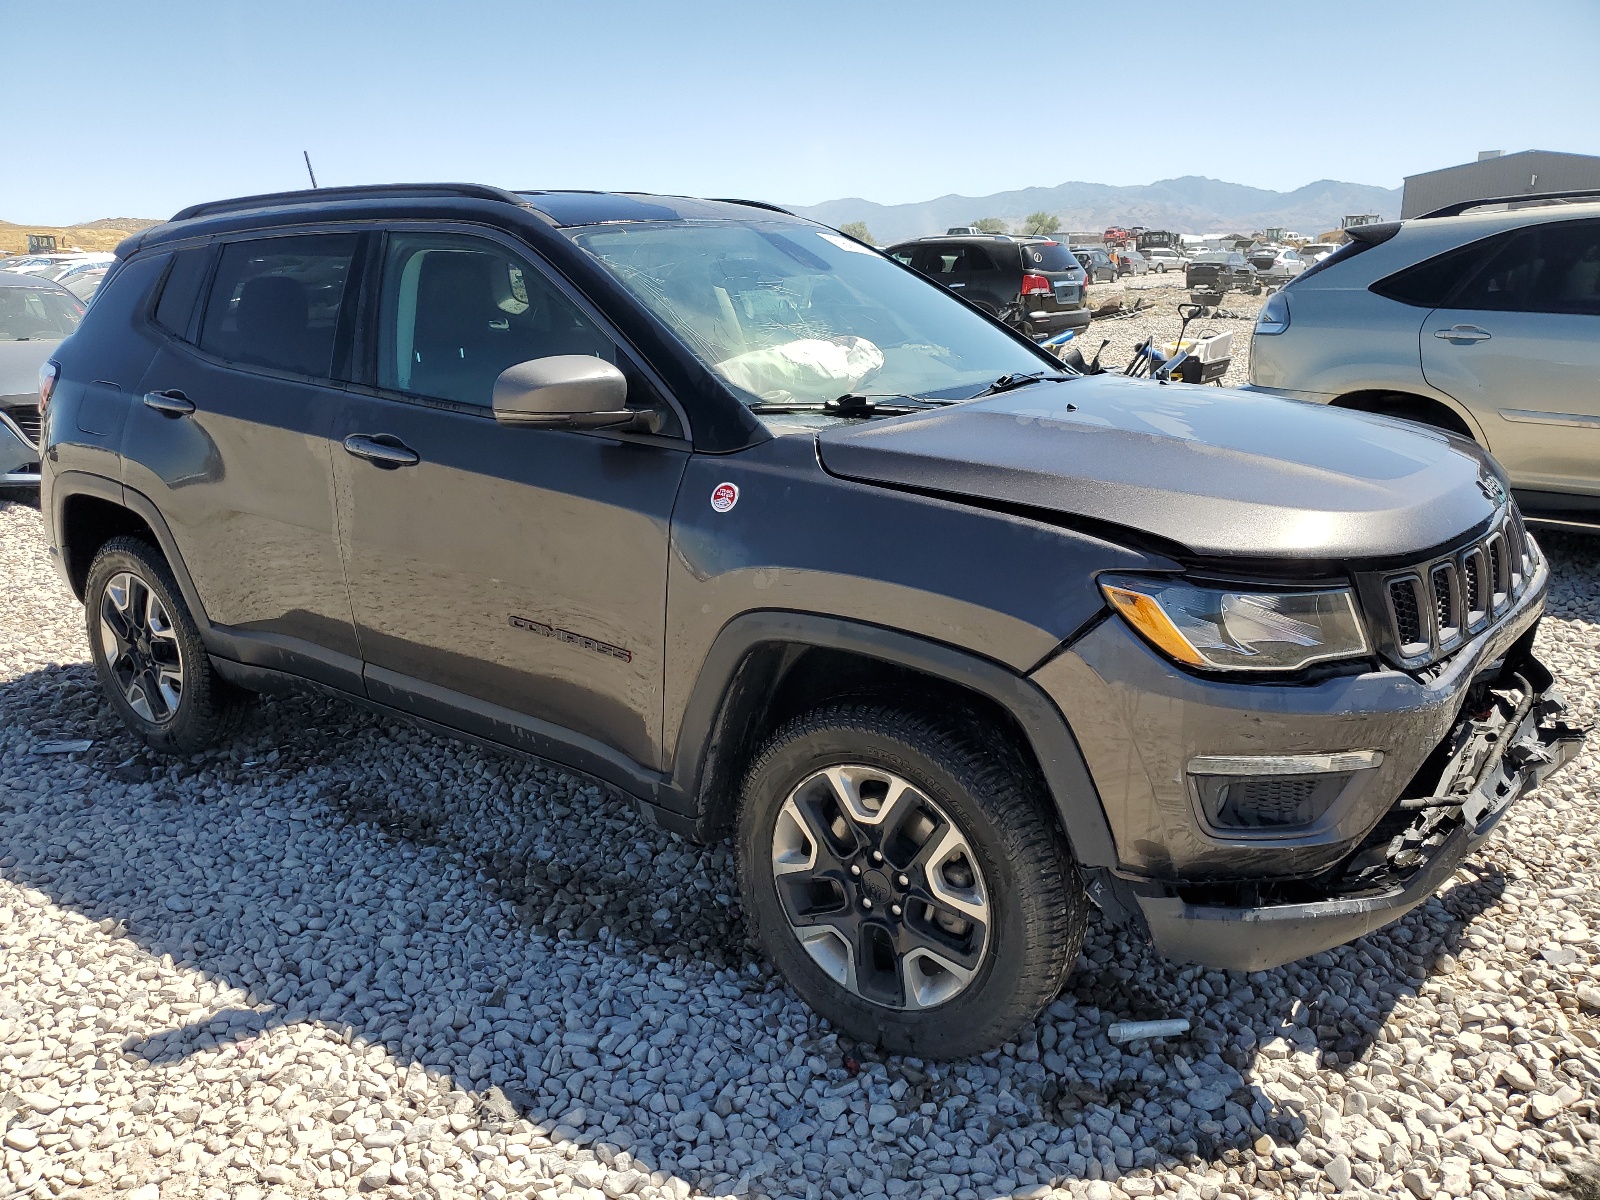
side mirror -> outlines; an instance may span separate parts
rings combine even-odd
[[[509,367],[498,376],[492,391],[492,410],[496,420],[506,424],[575,429],[624,428],[654,432],[659,423],[659,413],[626,408],[627,383],[620,369],[605,360],[588,355],[556,355],[522,362]]]

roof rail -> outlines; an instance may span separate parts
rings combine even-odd
[[[1546,192],[1488,198],[1453,203],[1425,213],[1414,219],[1426,219],[1459,215],[1473,208],[1502,204],[1506,205],[1533,202],[1589,198],[1600,202],[1600,189],[1578,189],[1580,190]]]
[[[385,184],[332,187],[255,195],[193,205],[181,210],[170,219],[175,222],[202,216],[260,208],[294,205],[320,201],[361,199],[366,197],[415,198],[446,196],[480,199],[526,205],[526,200],[507,190],[483,184]]]
[[[785,215],[795,216],[791,211],[771,203],[745,199],[718,197],[706,197],[713,202],[738,204],[775,212]]]

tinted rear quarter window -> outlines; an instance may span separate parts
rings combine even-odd
[[[338,319],[357,241],[354,233],[263,238],[224,245],[206,305],[199,343],[202,349],[232,362],[313,377],[329,375]]]
[[[1415,307],[1434,308],[1445,306],[1486,261],[1504,246],[1510,235],[1502,234],[1455,248],[1413,265],[1372,284],[1370,290],[1377,294]],[[1324,259],[1302,275],[1302,280],[1347,259],[1352,247],[1362,244],[1353,242]]]
[[[154,315],[157,325],[180,337],[187,337],[191,318],[204,281],[209,258],[209,249],[203,247],[180,250],[174,256],[162,287]]]
[[[1059,243],[1027,243],[1022,246],[1022,253],[1025,265],[1032,269],[1047,271],[1064,271],[1079,268],[1079,263],[1067,247]]]

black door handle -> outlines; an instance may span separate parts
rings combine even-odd
[[[195,404],[187,398],[182,391],[173,389],[164,391],[146,393],[143,398],[143,403],[148,407],[169,416],[174,417],[192,414],[195,410]]]
[[[344,439],[343,446],[348,453],[387,469],[418,464],[420,456],[391,435],[384,434],[374,435],[351,434]]]

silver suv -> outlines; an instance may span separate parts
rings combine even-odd
[[[1351,242],[1313,266],[1265,303],[1252,339],[1250,385],[1257,391],[1407,418],[1472,438],[1498,457],[1530,522],[1581,527],[1600,526],[1600,206],[1600,193],[1586,192],[1454,205],[1409,221],[1351,228]]]

